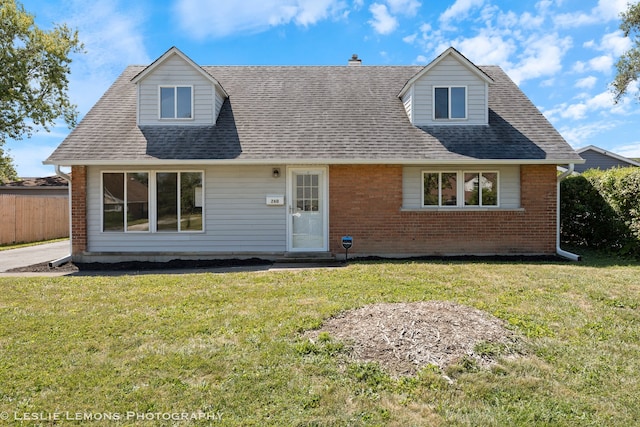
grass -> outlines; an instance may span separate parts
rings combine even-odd
[[[633,426],[640,417],[640,302],[640,264],[590,255],[581,263],[433,262],[355,262],[337,269],[217,274],[158,275],[93,277],[0,278],[0,416],[17,425],[83,425],[92,417],[94,425],[352,426],[576,426]],[[376,364],[348,362],[345,345],[324,333],[313,343],[300,337],[300,331],[319,327],[326,317],[373,302],[448,300],[476,307],[498,316],[524,337],[528,351],[524,357],[502,360],[490,370],[479,369],[471,360],[463,360],[445,372],[456,381],[447,382],[437,367],[428,366],[413,377],[392,378]],[[488,346],[478,349],[495,354],[502,350]]]

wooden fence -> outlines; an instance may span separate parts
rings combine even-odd
[[[68,212],[69,202],[67,197],[8,195],[0,195],[0,244],[7,244],[39,241],[69,236],[69,216]]]

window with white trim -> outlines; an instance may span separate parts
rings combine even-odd
[[[452,86],[450,87],[434,87],[433,100],[434,98],[434,119],[436,120],[467,119],[467,111],[466,86]]]
[[[149,231],[149,174],[145,172],[129,172],[125,173],[103,173],[103,231]]]
[[[157,210],[156,221],[156,231],[202,231],[202,199],[202,172],[158,172],[156,176],[157,183],[156,190],[157,194],[156,201]]]
[[[204,194],[203,190],[204,174],[200,171],[160,172],[102,172],[102,229],[106,232],[194,232],[203,231]]]
[[[422,176],[423,195],[422,202],[422,207],[497,207],[499,203],[499,173],[494,171],[423,171]]]
[[[159,114],[161,119],[193,119],[193,98],[192,94],[193,90],[192,86],[160,86],[159,90],[160,104]]]

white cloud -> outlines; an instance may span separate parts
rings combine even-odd
[[[625,103],[614,104],[613,99],[613,93],[606,91],[590,97],[586,94],[582,95],[583,100],[579,102],[571,104],[565,103],[558,105],[551,109],[544,111],[544,115],[551,121],[560,119],[577,120],[582,120],[594,113],[602,115],[627,115],[628,105]]]
[[[562,60],[566,52],[570,49],[572,42],[570,37],[561,37],[556,34],[551,34],[544,36],[540,36],[536,34],[531,36],[522,46],[526,46],[523,53],[519,58],[519,62],[506,70],[514,82],[518,84],[526,80],[536,78],[554,75],[562,69]]]
[[[459,21],[465,19],[469,13],[472,9],[481,7],[484,3],[484,0],[456,0],[455,3],[443,12],[439,18],[442,23],[446,24],[453,20]]]
[[[175,10],[182,28],[193,37],[200,39],[210,36],[215,37],[222,37],[238,33],[256,33],[264,31],[272,27],[293,23],[302,26],[308,26],[333,16],[337,16],[347,7],[341,0],[245,0],[241,6],[234,2],[225,0],[179,0],[176,5]]]
[[[369,22],[377,33],[384,35],[392,33],[396,29],[398,25],[398,21],[394,16],[390,15],[386,5],[377,3],[373,3],[369,9],[373,16],[373,19],[369,21]]]
[[[402,41],[409,44],[413,44],[415,41],[418,35],[417,33],[416,33],[411,34],[411,35],[403,37]]]
[[[598,71],[604,73],[610,72],[614,62],[612,57],[608,55],[603,55],[598,57],[592,58],[588,63],[591,70]]]
[[[415,16],[417,12],[421,5],[420,1],[414,0],[386,0],[387,4],[388,4],[390,13],[395,14],[400,14],[410,16]]]
[[[640,140],[634,143],[617,146],[612,148],[611,151],[615,153],[623,156],[629,158],[640,158]]]
[[[461,40],[455,43],[455,44],[462,53],[473,62],[479,65],[494,65],[509,66],[509,57],[516,51],[517,47],[513,40],[505,40],[498,35],[484,33],[474,37]]]
[[[561,14],[557,15],[555,19],[556,25],[563,28],[569,28],[595,24],[601,24],[601,23],[619,19],[619,14],[627,9],[628,0],[599,0],[597,6],[593,8],[589,13],[580,12]]]
[[[564,126],[559,129],[559,132],[572,147],[577,148],[587,145],[586,141],[595,136],[602,134],[618,127],[620,123],[613,121],[603,120],[601,121],[591,122],[584,125],[580,125]]]
[[[593,76],[590,76],[580,79],[576,82],[575,87],[585,89],[592,89],[595,85],[597,81],[597,78]]]
[[[630,38],[624,37],[622,30],[617,30],[617,31],[610,33],[604,35],[599,46],[594,46],[599,50],[608,52],[617,57],[621,56],[622,54],[631,49],[632,45]]]

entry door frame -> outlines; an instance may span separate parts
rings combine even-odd
[[[327,252],[329,249],[328,243],[329,237],[329,204],[328,191],[329,185],[328,166],[316,165],[312,166],[291,166],[287,167],[287,192],[286,196],[287,206],[286,212],[287,216],[287,250],[290,252]],[[311,174],[316,173],[320,173],[319,182],[319,191],[321,195],[321,201],[319,209],[322,215],[322,221],[323,243],[321,247],[313,248],[294,248],[293,241],[293,220],[296,210],[293,205],[294,201],[295,173],[306,173]]]

